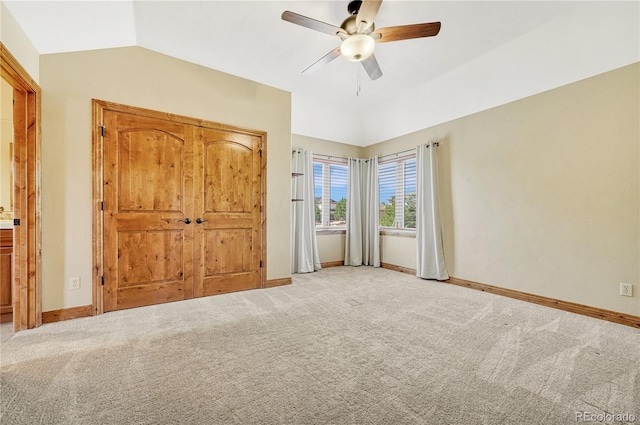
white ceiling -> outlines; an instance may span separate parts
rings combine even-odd
[[[442,27],[439,36],[377,45],[375,53],[383,72],[383,78],[371,82],[362,69],[361,94],[356,95],[358,65],[338,58],[311,75],[302,75],[301,71],[338,45],[338,38],[282,21],[279,15],[288,10],[338,26],[347,15],[347,1],[3,1],[41,54],[47,54],[135,45],[292,92],[292,126],[295,133],[364,146],[534,94],[640,60],[640,2],[520,1],[410,1],[384,0],[375,23],[377,28],[415,23],[441,21]]]

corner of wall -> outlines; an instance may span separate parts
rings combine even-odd
[[[31,41],[15,19],[3,1],[0,0],[0,40],[9,51],[23,67],[34,81],[39,84],[39,72],[40,68],[39,63],[40,54]]]

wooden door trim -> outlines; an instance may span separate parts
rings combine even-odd
[[[260,288],[266,287],[266,156],[267,132],[244,128],[216,122],[142,108],[102,100],[92,99],[92,183],[93,189],[92,200],[93,204],[92,213],[92,238],[93,266],[92,280],[93,294],[92,307],[94,314],[102,314],[104,310],[103,288],[102,284],[103,268],[103,221],[102,206],[103,196],[104,148],[102,135],[104,122],[103,117],[104,111],[110,111],[130,114],[142,117],[159,119],[172,122],[205,128],[230,131],[260,137],[260,153],[261,163],[260,194],[261,202],[260,221],[261,225],[260,256],[262,266],[260,280]]]
[[[104,122],[103,119],[103,112],[106,107],[93,99],[92,104],[92,204],[92,307],[94,315],[104,313],[103,296],[103,220],[103,216],[102,212],[104,164],[102,131]]]
[[[41,248],[42,244],[41,213],[41,188],[40,184],[41,156],[41,88],[0,41],[0,65],[1,75],[14,89],[14,98],[18,109],[25,111],[14,117],[14,218],[21,219],[21,225],[14,227],[14,246],[13,313],[14,332],[36,327],[42,324]]]

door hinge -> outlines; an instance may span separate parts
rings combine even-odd
[[[105,282],[105,280],[104,276],[105,275],[101,276],[101,285],[104,286]]]
[[[99,126],[101,130],[101,136],[104,137],[105,135],[105,127],[106,126],[103,125]]]
[[[104,210],[104,201],[101,201],[101,210]]]
[[[262,147],[261,149],[260,147],[259,152],[260,157],[262,157],[263,151]]]
[[[264,261],[260,260],[259,265],[260,269],[261,268],[263,267],[263,262]]]

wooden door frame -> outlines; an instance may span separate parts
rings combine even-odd
[[[33,328],[42,325],[42,293],[41,248],[42,244],[41,209],[41,88],[0,41],[0,61],[1,75],[14,89],[14,218],[21,220],[21,226],[14,226],[14,248],[12,296],[14,332]],[[15,114],[19,110],[24,112]]]
[[[260,281],[260,287],[265,289],[267,272],[266,263],[266,156],[267,132],[248,129],[210,121],[110,102],[102,100],[92,99],[92,176],[93,196],[92,221],[93,225],[92,242],[93,257],[92,280],[93,296],[92,307],[94,315],[104,313],[102,275],[103,277],[103,248],[104,228],[102,208],[104,179],[103,181],[104,161],[103,136],[104,126],[103,116],[105,110],[136,115],[143,117],[152,118],[200,127],[238,132],[260,138],[260,157],[261,163],[260,202],[261,206],[260,213],[260,259],[262,263]]]

